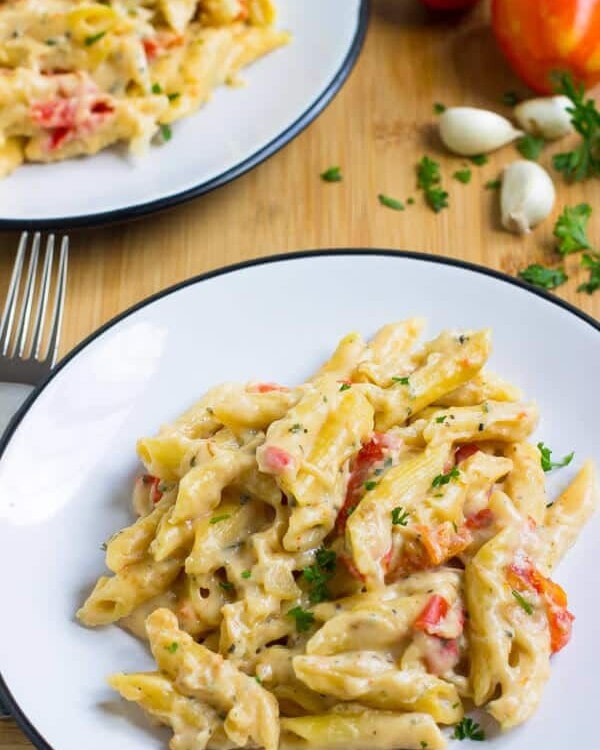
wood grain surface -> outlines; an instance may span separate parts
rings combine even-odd
[[[204,271],[246,259],[302,249],[359,247],[411,249],[468,260],[512,274],[532,262],[555,262],[552,218],[525,239],[510,235],[499,228],[498,192],[484,189],[485,183],[498,177],[503,166],[519,156],[512,145],[500,151],[483,167],[472,166],[473,178],[468,186],[451,179],[465,161],[445,153],[437,138],[432,104],[437,101],[450,105],[471,104],[511,113],[501,102],[504,91],[526,92],[495,49],[485,4],[470,15],[451,20],[429,15],[416,0],[374,0],[365,48],[349,80],[328,109],[295,140],[259,167],[227,186],[179,207],[129,224],[72,232],[69,281],[61,350],[63,354],[107,320],[148,295]],[[441,161],[445,186],[450,194],[450,207],[437,215],[424,205],[415,187],[415,164],[425,153]],[[593,297],[575,291],[583,277],[573,256],[566,263],[571,280],[558,294],[594,317],[600,318],[600,290]],[[567,186],[557,176],[559,199],[555,210],[584,201],[598,207],[599,182]],[[0,295],[7,286],[18,234],[0,236]],[[0,750],[16,750],[30,745],[12,722],[0,723]],[[414,195],[416,203],[400,213],[378,205],[379,192],[403,200]],[[333,184],[322,183],[318,174],[331,165],[341,165],[344,181]],[[590,223],[590,238],[600,248],[600,209]],[[541,163],[549,165],[552,149],[547,149]]]

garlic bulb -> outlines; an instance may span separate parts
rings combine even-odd
[[[565,136],[574,131],[570,115],[566,108],[572,107],[572,103],[566,96],[555,96],[532,99],[522,102],[514,109],[514,115],[523,129],[536,136],[540,136],[548,140],[554,140]]]
[[[465,156],[473,156],[491,152],[507,144],[523,134],[520,130],[515,129],[509,120],[491,111],[469,107],[454,107],[446,110],[440,118],[439,124],[441,138],[448,149],[454,153]]]
[[[553,208],[556,197],[554,185],[550,176],[541,166],[534,162],[527,160],[521,160],[513,163],[506,168],[503,177],[501,193],[501,209],[503,226],[510,231],[520,234],[528,233],[534,227],[549,216]]]

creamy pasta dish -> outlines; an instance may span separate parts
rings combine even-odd
[[[116,142],[126,143],[135,154],[144,150],[153,138],[168,140],[171,136],[170,124],[199,108],[210,96],[212,89],[225,82],[233,82],[240,69],[266,53],[286,43],[289,35],[274,28],[274,10],[271,0],[79,0],[14,0],[0,3],[0,177],[8,174],[24,161],[51,162],[94,153]]]
[[[154,672],[111,675],[110,686],[172,730],[171,750],[303,748],[357,750],[441,750],[449,737],[483,739],[484,729],[465,712],[482,706],[505,731],[526,721],[538,707],[553,655],[570,641],[573,619],[565,592],[550,576],[599,502],[593,463],[584,462],[574,480],[556,500],[546,495],[544,472],[570,462],[573,454],[554,464],[548,447],[527,441],[538,423],[538,410],[514,386],[483,369],[490,352],[490,331],[445,331],[429,342],[418,343],[424,322],[412,319],[384,326],[368,344],[356,332],[345,337],[323,367],[303,385],[291,387],[266,382],[228,383],[212,388],[189,411],[136,446],[146,472],[135,482],[132,505],[140,518],[106,542],[106,563],[112,575],[101,577],[77,616],[84,625],[97,626],[117,622],[148,643],[157,666]]]

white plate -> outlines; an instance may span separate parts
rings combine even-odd
[[[150,730],[138,710],[115,697],[104,680],[114,670],[143,670],[154,666],[143,646],[117,627],[86,631],[72,616],[103,567],[102,541],[129,520],[128,502],[132,478],[138,469],[134,449],[136,437],[153,433],[161,423],[172,419],[211,385],[226,380],[258,379],[292,383],[305,378],[327,355],[338,338],[354,328],[369,336],[381,323],[420,313],[429,319],[429,333],[448,327],[494,327],[493,369],[518,384],[541,405],[542,421],[538,435],[560,455],[576,450],[574,465],[550,476],[553,491],[564,486],[587,455],[600,459],[600,402],[594,389],[600,380],[599,325],[554,298],[534,293],[509,278],[458,262],[429,257],[367,251],[355,254],[342,252],[269,259],[215,272],[162,293],[110,323],[76,350],[24,407],[6,438],[0,463],[0,564],[3,607],[0,623],[0,668],[6,700],[37,747],[56,750],[165,749],[168,732]],[[591,522],[556,577],[569,591],[571,608],[577,616],[572,643],[553,661],[553,674],[538,713],[526,727],[491,740],[489,746],[503,750],[565,750],[577,735],[590,750],[597,750],[596,681],[600,668],[598,577],[597,552],[600,541],[600,515]]]
[[[243,72],[247,86],[240,88],[220,87],[208,104],[193,115],[174,124],[172,140],[161,146],[152,147],[145,156],[133,161],[117,149],[111,149],[94,156],[48,165],[26,164],[0,183],[0,229],[83,225],[132,218],[173,205],[223,185],[261,162],[295,137],[316,117],[342,86],[359,54],[367,24],[367,0],[278,0],[278,26],[292,32],[293,40],[289,45],[266,56]]]

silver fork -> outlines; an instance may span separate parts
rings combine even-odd
[[[0,433],[33,387],[44,379],[56,364],[66,289],[69,239],[67,235],[61,238],[53,310],[48,323],[47,314],[52,282],[55,239],[53,233],[47,237],[36,310],[33,319],[33,328],[30,328],[37,284],[41,239],[40,233],[34,234],[28,253],[29,239],[27,232],[22,232],[20,239],[0,325]],[[0,719],[9,718],[9,713],[0,700]],[[48,341],[47,349],[42,353],[42,344],[47,327]]]

